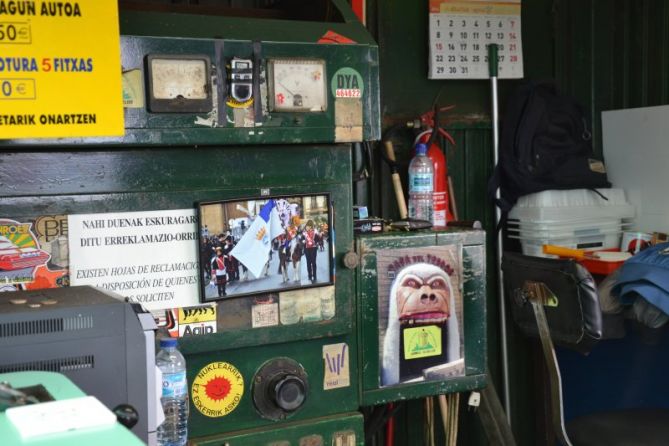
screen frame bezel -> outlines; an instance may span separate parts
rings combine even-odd
[[[262,195],[254,195],[216,200],[199,201],[195,203],[197,218],[197,239],[198,259],[202,242],[202,230],[203,226],[202,207],[209,205],[222,205],[232,203],[242,203],[250,201],[263,201],[285,199],[325,196],[327,211],[328,237],[327,250],[322,253],[327,255],[328,261],[328,280],[324,282],[302,284],[298,286],[277,287],[225,296],[206,297],[206,287],[209,283],[204,281],[204,265],[198,261],[199,287],[199,302],[204,303],[210,303],[232,299],[243,298],[272,294],[279,294],[283,292],[330,286],[335,285],[335,246],[334,209],[331,192],[316,192],[314,193],[297,193]],[[300,268],[306,268],[305,264]]]

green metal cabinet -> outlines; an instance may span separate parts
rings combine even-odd
[[[300,446],[364,446],[363,417],[358,413],[349,413],[334,417],[324,417],[302,422],[286,424],[276,429],[254,429],[243,432],[234,432],[224,435],[194,440],[189,443],[193,446],[287,446],[293,445]]]
[[[121,14],[123,71],[140,70],[144,91],[148,88],[146,64],[149,55],[189,56],[204,55],[211,63],[213,98],[210,112],[157,112],[144,107],[124,109],[126,134],[122,137],[7,140],[0,141],[0,183],[4,185],[0,200],[0,216],[30,222],[40,216],[194,208],[196,202],[300,194],[328,194],[334,209],[332,216],[333,263],[335,271],[335,316],[328,320],[250,329],[251,307],[235,304],[246,297],[218,303],[218,333],[181,339],[180,346],[188,364],[187,377],[191,385],[201,370],[213,363],[225,362],[235,367],[243,378],[243,392],[237,406],[224,416],[206,417],[190,402],[189,435],[195,444],[265,445],[282,446],[302,444],[317,445],[319,435],[325,445],[350,446],[363,444],[362,415],[354,413],[360,407],[359,392],[354,272],[342,266],[343,255],[353,246],[351,145],[347,142],[378,139],[380,135],[378,68],[378,48],[363,28],[346,10],[342,24],[245,19],[245,26],[230,18],[126,12]],[[267,87],[267,61],[273,58],[317,59],[324,62],[327,109],[321,112],[275,112],[267,109],[267,92],[261,88],[258,98],[263,104],[252,125],[239,125],[233,109],[226,105],[226,67],[232,57],[257,58],[262,66],[261,77]],[[262,418],[252,398],[257,372],[271,360],[289,358],[301,364],[310,388],[303,406],[279,420]],[[325,390],[324,346],[343,344],[349,349],[349,384]],[[332,84],[335,74],[341,69],[355,70],[363,81],[361,98],[353,100],[359,112],[341,122],[341,105],[352,104],[349,98],[336,97]],[[316,40],[332,29],[356,41],[346,45],[319,44]],[[343,137],[337,132],[352,126],[360,127],[357,139]],[[228,324],[232,319],[250,323]]]
[[[354,411],[358,406],[357,380],[352,372],[350,387],[323,391],[322,344],[347,342],[352,353],[356,348],[354,329],[353,273],[340,266],[341,258],[353,241],[350,207],[342,204],[351,202],[351,172],[350,149],[347,145],[329,146],[214,148],[189,149],[183,148],[158,148],[151,150],[125,149],[113,151],[43,151],[35,149],[3,153],[0,163],[0,181],[11,186],[0,198],[0,214],[24,221],[43,215],[137,211],[147,209],[182,209],[192,207],[196,201],[258,195],[261,189],[269,189],[272,193],[289,194],[306,190],[330,193],[337,210],[333,226],[336,232],[336,316],[329,321],[253,329],[230,329],[220,326],[220,333],[180,341],[187,360],[189,383],[204,364],[219,361],[230,362],[242,372],[246,386],[243,399],[235,411],[223,418],[207,418],[191,406],[190,429],[192,437],[261,426],[276,428],[277,422],[262,419],[254,410],[250,399],[252,374],[268,359],[282,356],[295,357],[305,367],[312,390],[303,409],[296,414],[294,420]],[[351,353],[351,371],[357,370],[357,357]],[[229,302],[223,302],[219,311],[225,313]],[[220,167],[203,169],[205,163]],[[250,312],[238,316],[250,320]],[[259,175],[248,175],[255,170]]]
[[[358,328],[360,349],[362,405],[373,405],[392,401],[418,398],[426,396],[470,390],[484,387],[486,383],[487,342],[486,337],[486,314],[485,233],[481,231],[452,229],[445,232],[399,233],[357,237],[356,247],[361,263],[356,274],[358,290],[358,309],[359,318]],[[461,281],[462,311],[460,332],[463,337],[464,370],[461,376],[417,382],[408,382],[390,386],[382,386],[380,381],[381,371],[379,322],[381,315],[378,285],[383,273],[377,261],[380,253],[386,252],[412,255],[416,253],[423,256],[445,246],[461,247],[462,258]]]
[[[280,20],[245,19],[194,15],[121,11],[121,64],[124,72],[141,71],[145,83],[129,90],[141,92],[138,96],[146,96],[146,104],[140,107],[124,109],[125,135],[121,137],[89,138],[62,138],[48,140],[47,146],[75,144],[79,147],[103,147],[107,149],[131,146],[176,146],[298,144],[367,141],[380,139],[379,73],[378,47],[356,19],[348,16],[345,23],[321,23]],[[210,62],[212,109],[205,112],[152,112],[148,107],[147,55],[174,56],[203,56]],[[268,109],[269,59],[323,60],[327,108],[321,112],[277,112]],[[226,104],[229,64],[233,57],[256,60],[259,70],[255,75],[260,82],[255,100],[258,104],[257,114],[250,124],[242,125],[236,122],[233,108]],[[353,99],[336,97],[332,84],[339,69],[355,70],[362,82],[360,97]],[[351,44],[324,44],[317,41],[332,28],[356,40]],[[2,140],[2,146],[39,146],[45,142],[37,139]],[[359,125],[362,131],[348,138],[337,133],[338,129]],[[348,100],[358,102],[354,111],[340,106]]]

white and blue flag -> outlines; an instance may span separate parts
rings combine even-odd
[[[284,231],[273,199],[270,199],[261,209],[249,228],[230,253],[233,256],[240,262],[257,278],[261,275],[263,268],[268,260],[271,247],[272,240],[280,235]]]

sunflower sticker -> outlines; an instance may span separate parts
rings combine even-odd
[[[193,404],[202,414],[208,417],[222,417],[235,410],[241,400],[244,390],[244,383],[243,376],[236,367],[231,364],[224,362],[215,362],[207,365],[200,370],[196,376],[192,385],[191,392]]]

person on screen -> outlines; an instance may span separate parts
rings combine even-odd
[[[317,269],[316,260],[318,248],[318,234],[312,220],[308,220],[303,233],[304,241],[304,248],[307,265],[308,276],[312,283],[315,283],[317,279]]]
[[[214,241],[214,246],[223,248],[225,245],[225,241],[226,235],[222,233],[221,233],[216,236],[217,240]]]
[[[284,234],[280,234],[277,238],[279,241],[279,248],[278,252],[279,256],[279,262],[278,273],[282,275],[282,283],[288,282],[288,274],[287,269],[290,259],[290,253],[291,241],[289,233],[287,229],[286,229]]]
[[[203,236],[200,243],[200,261],[203,266],[204,264],[205,280],[209,281],[212,277],[211,272],[211,261],[214,256],[214,248],[213,244],[209,238]]]
[[[220,247],[215,247],[216,256],[211,260],[211,266],[212,278],[215,278],[215,282],[217,286],[218,290],[218,296],[221,297],[226,296],[227,273],[225,263],[225,257],[223,253],[223,249]]]
[[[224,244],[222,248],[225,259],[228,277],[231,282],[239,279],[239,261],[230,254],[235,245],[233,242],[232,236],[226,236]]]

